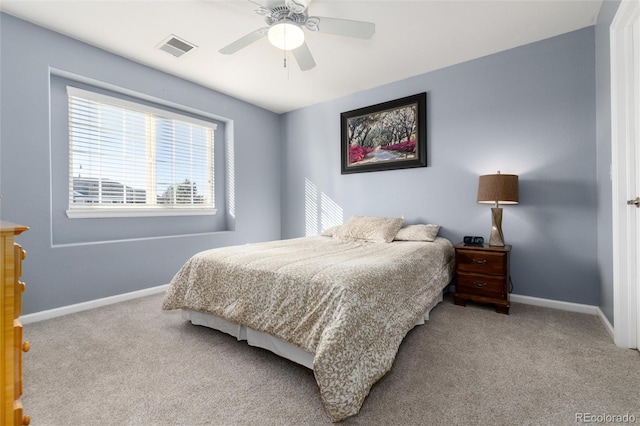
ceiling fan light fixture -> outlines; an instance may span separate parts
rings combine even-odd
[[[294,23],[285,20],[275,24],[270,27],[268,33],[268,39],[271,44],[282,50],[292,50],[301,46],[304,42],[304,33],[301,27]]]

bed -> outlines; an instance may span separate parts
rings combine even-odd
[[[195,324],[208,326],[228,333],[313,369],[324,407],[332,421],[339,421],[358,412],[372,385],[390,369],[401,342],[408,331],[428,318],[429,312],[441,299],[443,290],[451,281],[453,270],[453,248],[448,240],[435,236],[429,241],[411,239],[397,240],[402,223],[387,232],[382,240],[374,238],[357,238],[361,233],[348,232],[351,219],[335,235],[317,236],[212,249],[197,254],[188,260],[172,280],[163,302],[164,310],[182,309],[182,316]]]

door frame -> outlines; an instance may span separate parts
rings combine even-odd
[[[640,228],[636,208],[627,206],[626,201],[635,198],[638,193],[638,167],[640,123],[638,117],[640,110],[636,92],[640,83],[633,70],[637,64],[638,46],[634,48],[632,31],[634,24],[639,26],[640,7],[637,0],[622,0],[610,28],[611,58],[612,172],[613,279],[614,301],[614,340],[616,345],[627,348],[638,348],[640,301],[640,291],[638,282],[640,278],[638,262]]]

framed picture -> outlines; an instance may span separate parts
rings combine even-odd
[[[416,167],[425,167],[427,164],[426,147],[426,92],[415,95],[346,112],[341,114],[341,173],[344,174]]]

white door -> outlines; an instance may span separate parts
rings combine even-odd
[[[612,139],[613,227],[614,306],[614,339],[618,346],[630,348],[640,348],[640,210],[633,202],[640,194],[640,3],[636,0],[622,0],[611,26]]]
[[[635,156],[636,198],[628,200],[628,209],[635,210],[636,224],[635,247],[636,245],[636,293],[637,297],[636,310],[636,349],[640,350],[640,248],[640,210],[640,109],[640,13],[637,12],[638,4],[636,1],[636,15],[632,25],[633,39],[633,57],[634,67],[633,72],[635,101],[633,111],[635,118],[634,135],[635,133]]]

